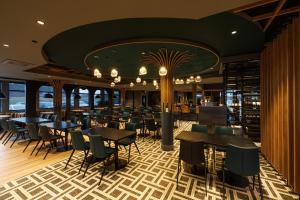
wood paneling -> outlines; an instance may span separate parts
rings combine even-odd
[[[261,55],[261,132],[262,152],[265,156],[279,172],[288,180],[288,184],[292,186],[295,192],[300,193],[300,33],[300,18],[294,18],[293,22],[286,27],[273,41],[267,44]]]

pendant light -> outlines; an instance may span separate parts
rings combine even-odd
[[[53,98],[53,95],[50,93],[46,93],[44,96],[44,98]]]
[[[161,66],[159,69],[159,75],[162,76],[166,76],[167,74],[167,68],[165,66]]]
[[[81,99],[81,96],[77,93],[74,94],[74,99]]]

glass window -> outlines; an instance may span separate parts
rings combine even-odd
[[[62,89],[62,108],[66,108],[66,94],[64,89]]]
[[[26,88],[24,83],[9,83],[9,110],[17,111],[21,110],[25,110],[26,102],[26,98],[25,94]]]
[[[120,91],[115,90],[114,92],[113,99],[113,105],[118,106],[120,105]]]
[[[73,89],[71,95],[70,102],[71,108],[74,108],[75,102],[74,96],[76,92],[75,89]]]
[[[53,106],[53,95],[54,97],[53,87],[51,86],[41,86],[39,89],[39,108],[42,109],[48,109],[53,108],[54,104]],[[46,93],[47,94],[51,94],[52,96],[52,98],[45,98]]]
[[[85,107],[89,106],[89,93],[88,89],[79,89],[79,94],[81,98],[80,97],[79,103],[79,107]]]
[[[101,105],[102,96],[101,95],[101,90],[96,90],[94,96],[94,106],[96,107],[100,107]],[[97,97],[101,96],[100,97],[100,98]]]

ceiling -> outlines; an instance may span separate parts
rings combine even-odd
[[[95,0],[79,1],[64,0],[58,1],[48,1],[30,0],[26,1],[10,0],[2,0],[0,4],[0,26],[2,31],[0,33],[0,68],[1,72],[0,77],[4,77],[24,79],[41,80],[57,78],[67,80],[71,82],[86,85],[101,85],[102,83],[87,81],[75,80],[71,78],[61,77],[48,77],[47,75],[24,72],[24,70],[47,63],[42,54],[42,49],[46,42],[58,34],[76,27],[88,24],[115,20],[135,18],[166,18],[189,19],[196,20],[211,15],[232,9],[250,3],[258,1],[256,0],[227,0],[226,2],[221,0],[210,1],[209,5],[206,1],[191,0],[187,3],[179,0],[175,0],[157,1],[159,0],[148,1],[134,0],[113,2],[111,1],[99,1]],[[46,24],[42,27],[36,23],[36,20],[43,20]],[[9,48],[1,46],[4,44],[9,44]]]

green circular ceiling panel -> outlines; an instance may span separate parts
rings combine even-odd
[[[197,20],[188,19],[154,18],[123,19],[89,24],[74,28],[61,33],[50,39],[43,47],[43,54],[49,62],[62,66],[77,70],[89,75],[93,74],[92,69],[88,70],[87,67],[100,66],[100,69],[103,74],[108,74],[112,67],[119,69],[121,76],[126,77],[133,78],[137,76],[139,67],[143,64],[141,58],[141,53],[144,52],[156,51],[161,48],[168,48],[169,50],[188,51],[194,55],[190,62],[182,64],[176,68],[175,74],[178,76],[184,76],[190,74],[200,73],[209,67],[213,66],[219,61],[219,57],[229,56],[250,53],[257,53],[262,49],[264,41],[264,34],[260,28],[254,23],[232,13],[225,12]],[[165,39],[160,42],[154,43],[145,42],[139,43],[124,44],[124,41],[135,40],[139,40],[158,39]],[[158,77],[157,66],[147,65],[149,78]],[[165,40],[186,41],[187,44],[181,43],[166,43]],[[189,42],[200,45],[193,46],[188,45]],[[233,35],[230,33],[234,30],[238,32]]]

